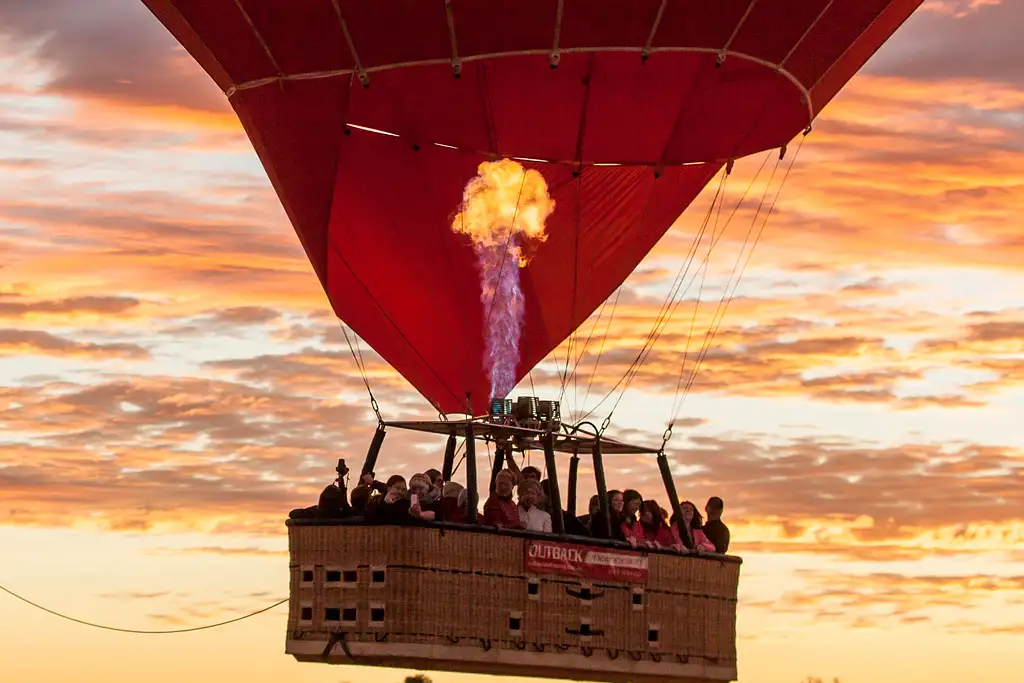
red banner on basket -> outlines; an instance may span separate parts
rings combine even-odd
[[[531,540],[527,540],[525,547],[525,568],[527,572],[542,574],[551,573],[600,580],[622,581],[634,583],[646,583],[648,576],[648,558],[640,553],[582,546],[566,543]]]

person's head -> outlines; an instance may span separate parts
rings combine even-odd
[[[429,477],[425,474],[416,474],[409,480],[409,492],[423,498],[431,489],[432,485]]]
[[[705,511],[707,514],[708,521],[720,520],[724,509],[724,501],[719,497],[715,496],[708,499],[705,507]]]
[[[502,498],[511,498],[515,484],[514,477],[510,471],[506,470],[502,470],[497,475],[495,479],[495,494]]]
[[[623,500],[623,513],[626,517],[635,518],[643,502],[643,499],[640,493],[634,490],[627,490],[622,494]]]
[[[457,504],[460,509],[465,512],[468,512],[469,490],[464,488],[458,493],[458,499]]]
[[[600,509],[600,497],[597,495],[593,495],[590,499],[588,509],[589,515],[597,515]]]
[[[408,489],[405,479],[400,475],[393,475],[386,481],[386,486],[389,496],[393,498],[403,498],[406,496]]]
[[[464,487],[456,482],[446,482],[443,488],[442,494],[444,498],[458,498],[464,489]]]
[[[702,528],[703,524],[703,520],[696,507],[691,501],[683,501],[680,505],[684,523],[687,528],[694,529]]]
[[[438,469],[431,468],[424,472],[424,474],[429,480],[432,486],[438,486],[441,479],[441,473]]]
[[[640,520],[643,525],[650,527],[657,527],[664,523],[664,519],[662,516],[662,510],[659,504],[655,501],[651,500],[647,500],[642,503],[640,514]]]
[[[613,490],[608,492],[609,504],[612,511],[617,514],[622,514],[624,507],[624,497],[622,492],[618,490]]]
[[[520,483],[518,487],[519,503],[524,509],[529,509],[537,505],[541,495],[541,487],[535,480],[527,479]]]
[[[521,470],[522,478],[525,480],[531,479],[539,482],[541,479],[541,473],[539,469],[535,467],[531,466],[527,466]]]
[[[364,485],[358,485],[351,491],[350,498],[352,507],[357,513],[363,511],[367,506],[370,498],[371,488]]]

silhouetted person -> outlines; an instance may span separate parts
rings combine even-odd
[[[730,543],[730,532],[727,526],[722,522],[721,518],[724,508],[724,501],[718,497],[710,497],[706,504],[705,509],[708,520],[703,527],[704,534],[714,546],[717,553],[726,554]]]
[[[337,519],[351,515],[351,507],[348,500],[347,489],[344,479],[349,472],[344,459],[339,459],[336,469],[338,478],[324,489],[320,495],[316,509],[316,517],[323,519]]]
[[[600,500],[599,496],[595,494],[590,499],[587,514],[577,517],[578,522],[584,527],[589,528],[592,518],[598,514],[600,510]]]

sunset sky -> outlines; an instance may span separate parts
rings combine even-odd
[[[670,447],[681,496],[699,502],[721,495],[742,569],[739,614],[739,674],[743,683],[797,683],[809,675],[851,683],[1011,683],[1024,671],[1024,227],[1024,47],[1024,0],[928,0],[823,112],[805,142],[678,420]],[[197,626],[254,611],[287,596],[287,511],[313,504],[339,456],[360,462],[375,426],[365,391],[328,302],[246,137],[221,92],[138,0],[0,0],[0,585],[71,616],[121,627],[151,629]],[[171,683],[224,676],[253,683],[399,681],[409,672],[298,664],[284,654],[285,607],[228,627],[183,635],[146,636],[105,632],[62,621],[0,593],[0,678],[10,682]],[[795,151],[795,143],[767,189],[773,155],[713,252],[695,317],[696,283],[617,409],[609,433],[657,445],[672,410],[680,356],[692,327],[698,350],[762,196],[770,203]],[[717,187],[717,178],[622,288],[600,365],[586,355],[562,404],[568,410],[590,409],[617,381],[641,346]],[[388,418],[434,417],[428,404],[363,344],[373,390]],[[395,433],[387,440],[377,474],[412,473],[439,464],[444,442]],[[609,486],[634,488],[666,503],[653,459],[609,458]],[[722,224],[766,158],[741,159],[728,182]],[[540,397],[558,395],[563,346],[533,373]],[[485,683],[481,677],[429,673],[436,683]]]

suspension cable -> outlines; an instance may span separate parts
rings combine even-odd
[[[587,389],[582,402],[584,409],[589,398],[600,362],[602,358],[612,323],[614,319],[617,308],[617,304],[622,291],[622,286],[620,285],[616,292],[612,305],[611,311],[595,360],[588,382]],[[582,413],[582,407],[579,412]]]
[[[754,251],[773,212],[779,198],[798,157],[809,131],[805,131],[799,142],[796,150],[770,205],[765,217],[757,231],[750,248],[734,282],[730,279],[726,286],[727,290],[732,284],[732,290],[721,305],[721,315],[717,316],[717,321],[713,320],[714,328],[709,330],[706,341],[689,378],[681,402],[677,410],[681,411],[687,395],[695,382],[700,368],[709,351],[730,303],[733,299]],[[785,151],[784,147],[779,156],[775,169],[777,170]],[[759,204],[758,211],[755,215],[755,222],[761,209]],[[768,190],[762,199],[762,206]],[[748,235],[753,231],[753,223]]]
[[[600,431],[602,433],[610,423],[611,416],[629,385],[651,349],[680,303],[676,298],[688,273],[702,241],[716,204],[723,192],[731,165],[722,176],[719,185],[699,230],[693,241],[651,328],[642,347],[624,374],[608,392],[580,420],[590,417],[625,381],[625,386],[617,401],[602,424]]]
[[[354,345],[349,335],[347,329],[347,325],[339,319],[339,323],[347,344],[358,369],[369,396],[371,407],[377,419],[379,425],[384,423],[376,400],[371,387],[365,367],[365,363],[358,342],[358,337]],[[354,330],[352,336],[356,336]]]
[[[608,302],[607,299],[601,307],[588,335],[587,339],[580,354],[577,356],[570,375],[574,377],[582,359],[586,352],[586,349],[593,337],[594,332],[601,319],[607,306]],[[563,380],[561,390],[557,401],[561,402],[567,390],[567,381]],[[569,353],[566,354],[568,359]]]
[[[689,331],[683,353],[682,363],[681,361],[672,407],[673,411],[670,415],[675,415],[676,407],[676,402],[679,398],[679,394],[680,390],[683,385],[683,377],[685,373],[686,362],[687,362],[700,306],[700,297],[702,293],[706,279],[709,263],[705,262],[701,281],[701,285],[697,300],[695,303]],[[730,214],[726,222],[726,227],[730,224],[763,171],[772,153],[767,153],[760,166],[748,185],[743,195],[737,203]],[[750,231],[748,228],[747,236],[741,248],[732,272],[735,273],[735,269],[743,255],[743,251],[749,239]],[[768,182],[765,192],[761,199],[762,205],[769,189],[776,170],[773,170],[772,175]],[[760,204],[757,212],[756,212],[751,224],[751,229],[756,223],[760,208]],[[669,434],[674,422],[674,416],[669,423]],[[703,343],[701,348],[698,352],[698,356],[703,347]],[[777,161],[775,168],[777,171],[778,163]],[[729,288],[727,283],[726,290]],[[718,309],[715,310],[717,315]],[[725,295],[723,292],[723,299]]]
[[[62,619],[85,626],[108,631],[136,634],[157,635],[185,633],[211,629],[238,622],[269,611],[287,602],[287,598],[278,601],[268,606],[241,616],[224,621],[196,627],[162,630],[153,630],[135,629],[115,627],[91,622],[69,616],[43,606],[1,585],[0,590],[14,598],[32,607]]]
[[[723,296],[717,307],[697,358],[689,375],[681,397],[678,395],[679,389],[678,382],[670,421],[663,437],[662,451],[672,435],[672,427],[683,407],[692,387],[695,383],[701,366],[709,351],[730,303],[735,297],[736,291],[752,257],[754,251],[768,222],[791,172],[796,162],[807,135],[810,131],[806,129],[798,144],[797,148],[774,196],[768,210],[755,235],[753,242],[743,259],[743,247],[724,290]],[[745,247],[756,224],[779,166],[785,154],[786,147],[782,147],[777,160],[744,242]],[[738,266],[739,276],[732,280]],[[680,372],[680,380],[684,371],[682,366]],[[740,259],[744,261],[740,267]]]

